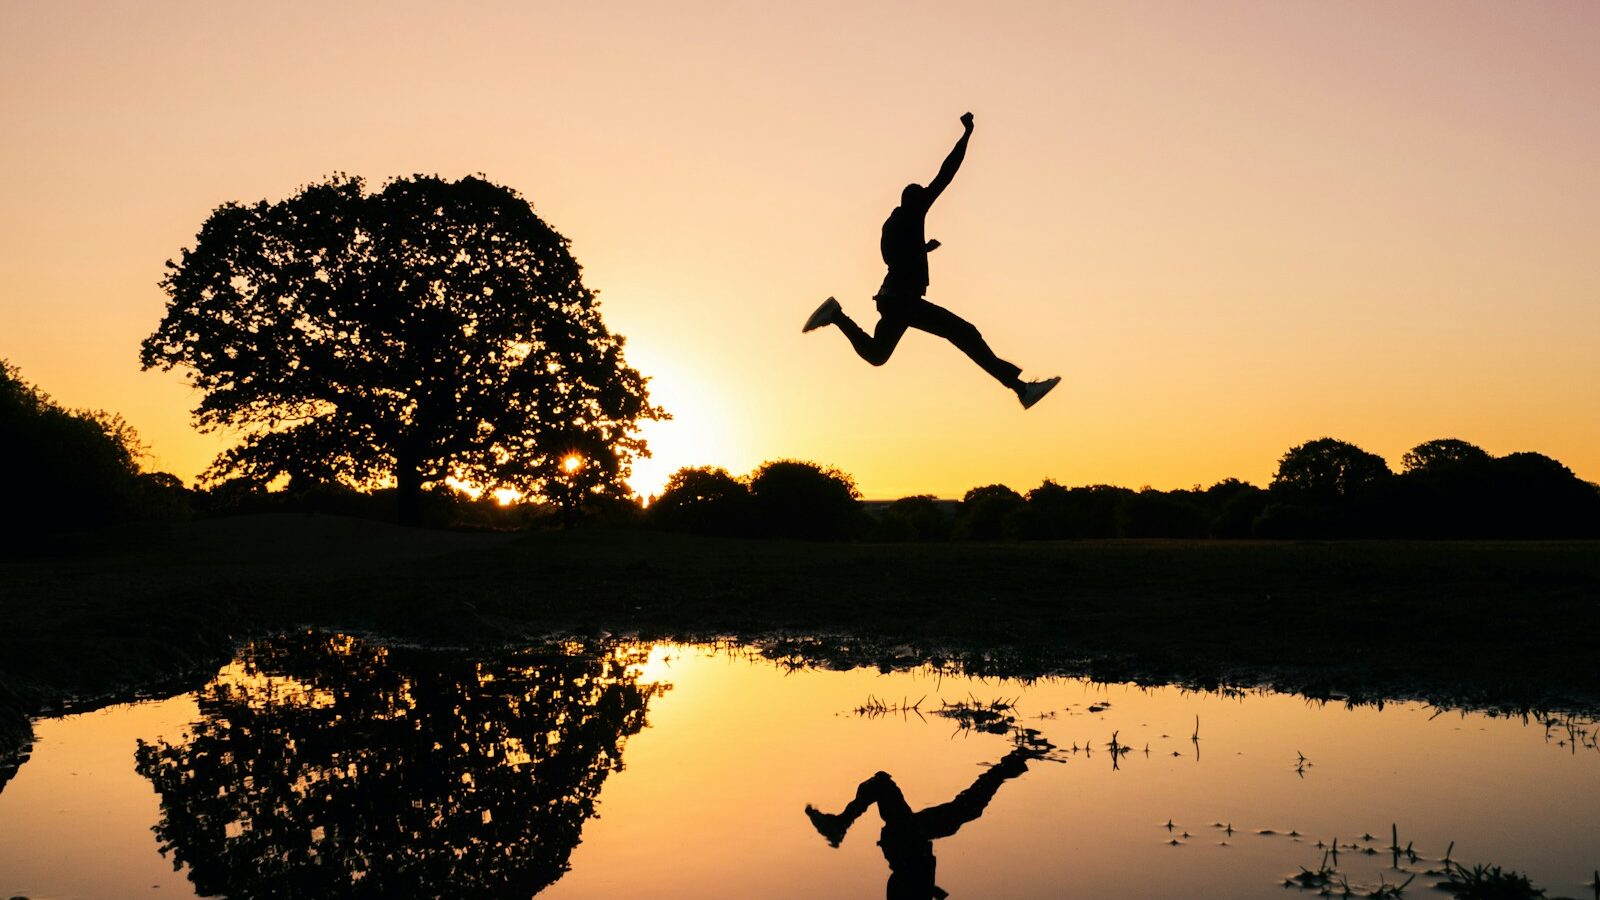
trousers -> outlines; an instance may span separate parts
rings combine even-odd
[[[833,321],[845,334],[857,354],[874,366],[881,366],[888,360],[907,330],[914,328],[945,339],[963,352],[986,372],[1009,388],[1016,389],[1020,382],[1021,368],[999,358],[988,345],[976,327],[956,314],[921,297],[910,298],[881,293],[876,298],[880,319],[870,335],[841,311]]]

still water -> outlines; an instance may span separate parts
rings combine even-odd
[[[1284,878],[1328,864],[1357,891],[1413,880],[1405,896],[1435,896],[1441,857],[1520,870],[1553,896],[1594,897],[1589,881],[1600,862],[1600,751],[1591,719],[1491,716],[1399,702],[1380,709],[1263,692],[1197,692],[1056,678],[974,678],[926,664],[892,672],[776,662],[749,648],[574,641],[489,658],[387,646],[345,635],[299,634],[254,644],[197,693],[36,722],[34,755],[0,791],[0,897],[306,896],[809,897],[949,896],[957,898],[1302,896]],[[1394,832],[1415,857],[1389,851]],[[1325,847],[1338,838],[1337,866]]]

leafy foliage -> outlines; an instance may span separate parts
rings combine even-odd
[[[516,192],[474,176],[451,182],[427,175],[395,180],[369,195],[361,178],[336,176],[277,203],[225,204],[214,211],[161,283],[169,298],[166,316],[141,348],[144,367],[183,368],[204,396],[193,414],[202,430],[239,429],[244,439],[217,459],[207,475],[212,482],[241,477],[263,484],[281,476],[371,488],[394,480],[400,489],[402,518],[413,518],[423,485],[454,477],[488,488],[513,488],[529,495],[551,493],[565,455],[583,455],[584,493],[621,493],[633,458],[647,451],[635,434],[638,421],[665,416],[648,402],[644,378],[622,360],[622,339],[608,332],[564,240]]]

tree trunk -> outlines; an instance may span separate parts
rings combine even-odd
[[[397,486],[398,521],[402,526],[419,527],[422,523],[422,481],[420,473],[420,461],[416,453],[408,448],[402,448],[397,454],[396,476]]]

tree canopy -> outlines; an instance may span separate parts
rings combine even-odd
[[[648,452],[636,432],[639,421],[666,417],[647,400],[646,379],[623,362],[623,339],[608,332],[564,237],[549,227],[515,191],[474,176],[451,182],[429,176],[394,179],[372,194],[360,178],[339,175],[276,203],[224,204],[213,212],[161,282],[169,298],[164,320],[141,348],[144,367],[183,368],[204,396],[193,414],[202,430],[238,429],[243,440],[219,456],[206,475],[212,481],[243,477],[262,484],[280,477],[367,487],[397,484],[402,520],[414,521],[422,487],[452,477],[487,489],[512,488],[531,495],[571,489],[561,461],[573,453],[582,455],[585,492],[621,494],[633,458]]]
[[[1280,460],[1272,485],[1274,490],[1302,500],[1325,500],[1351,496],[1383,480],[1392,474],[1383,458],[1349,443],[1331,438],[1321,438],[1290,448]]]
[[[1423,442],[1405,453],[1401,459],[1407,472],[1435,470],[1443,467],[1471,463],[1483,463],[1493,459],[1486,451],[1471,443],[1456,438],[1444,438]]]

